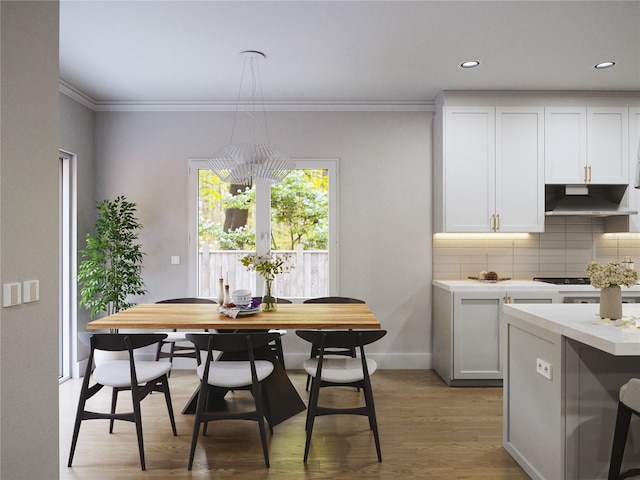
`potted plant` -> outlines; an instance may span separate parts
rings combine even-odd
[[[590,280],[591,285],[601,290],[600,299],[600,318],[615,320],[622,318],[622,298],[620,285],[630,287],[636,284],[638,279],[637,272],[621,262],[612,261],[604,265],[594,262],[590,262],[586,268],[586,272]]]
[[[274,254],[268,253],[264,255],[250,254],[241,258],[240,261],[248,270],[253,270],[259,273],[264,279],[265,283],[264,292],[262,300],[262,311],[273,311],[277,310],[277,300],[272,293],[273,283],[277,274],[289,272],[293,266],[287,264],[290,256],[286,255],[279,256]]]
[[[109,315],[128,308],[134,305],[126,300],[129,295],[138,295],[146,293],[141,273],[143,253],[140,245],[137,241],[138,233],[142,226],[135,217],[136,204],[127,201],[123,195],[113,200],[104,200],[97,203],[98,215],[95,225],[95,232],[86,235],[86,248],[81,251],[82,260],[79,267],[78,278],[81,289],[80,305],[88,309],[92,318],[104,313]]]

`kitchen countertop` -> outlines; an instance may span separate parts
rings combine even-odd
[[[581,293],[592,293],[599,296],[599,289],[589,285],[557,285],[531,280],[510,280],[495,282],[486,282],[468,279],[470,280],[433,280],[432,285],[445,290],[453,292],[469,292],[492,291],[515,291],[558,292],[564,294],[572,292]],[[626,292],[640,293],[640,285],[636,285],[631,287],[622,287],[622,295]]]
[[[616,326],[614,322],[607,323],[598,316],[599,304],[504,304],[503,309],[504,315],[509,315],[551,332],[559,334],[615,356],[640,356],[640,328],[634,325]],[[640,326],[640,304],[623,304],[623,318],[638,318],[637,322]]]

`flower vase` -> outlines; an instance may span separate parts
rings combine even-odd
[[[266,312],[275,311],[277,310],[277,303],[276,299],[272,294],[273,283],[274,279],[272,278],[266,278],[265,281],[264,290],[264,294],[262,298],[262,310]]]
[[[600,317],[615,320],[622,318],[622,304],[621,287],[617,285],[606,287],[601,289],[600,296]]]

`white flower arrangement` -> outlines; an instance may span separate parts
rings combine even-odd
[[[239,260],[248,270],[253,270],[261,274],[266,280],[273,280],[277,274],[289,272],[294,266],[287,264],[289,257],[288,255],[275,255],[270,253],[265,255],[250,254],[243,257]]]
[[[622,262],[612,261],[604,265],[597,262],[590,262],[586,268],[586,272],[590,280],[591,285],[597,288],[605,288],[610,286],[623,285],[629,287],[637,284],[638,276],[636,271],[627,267]]]

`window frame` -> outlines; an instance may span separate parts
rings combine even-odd
[[[329,295],[337,295],[339,291],[338,258],[338,227],[339,223],[338,216],[338,194],[339,190],[338,159],[302,158],[294,159],[296,169],[326,169],[329,177],[329,240],[328,244],[329,262]],[[198,291],[198,170],[203,169],[209,169],[209,163],[207,158],[189,158],[188,163],[188,285],[188,296],[196,296]],[[258,185],[256,187],[256,248],[259,254],[268,252],[270,247],[270,185]]]

